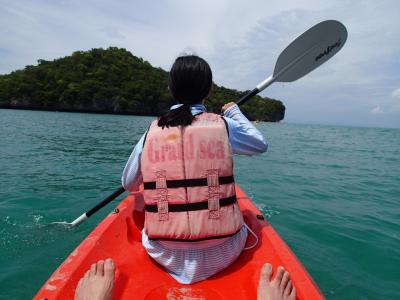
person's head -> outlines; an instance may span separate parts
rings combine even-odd
[[[202,103],[205,98],[209,95],[212,85],[212,72],[208,63],[203,59],[194,55],[189,55],[187,56],[181,56],[176,59],[169,73],[169,88],[173,97],[178,103],[191,105],[192,104]]]
[[[186,56],[181,56],[176,59],[169,73],[169,89],[174,99],[177,103],[182,104],[181,106],[168,112],[168,113],[160,117],[157,125],[163,127],[176,126],[185,126],[190,125],[193,120],[193,117],[190,110],[190,105],[202,103],[210,94],[212,86],[212,72],[210,67],[204,59],[194,55],[188,55]]]

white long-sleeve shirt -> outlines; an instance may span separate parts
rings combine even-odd
[[[229,134],[229,140],[234,154],[245,155],[254,155],[267,151],[267,143],[263,136],[254,126],[242,113],[237,105],[233,105],[226,110],[223,116],[227,123]],[[146,131],[134,148],[124,169],[122,176],[122,186],[130,192],[137,191],[142,183],[142,178],[140,168],[141,153],[142,153]],[[206,111],[205,105],[200,104],[191,105],[192,114],[195,115]],[[171,109],[175,108],[177,106],[173,106]]]

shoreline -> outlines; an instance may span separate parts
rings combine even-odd
[[[0,109],[21,110],[37,111],[58,112],[78,113],[99,114],[120,115],[127,115],[140,116],[157,117],[157,115],[145,114],[138,113],[124,112],[119,112],[105,111],[107,110],[101,111],[90,110],[80,109],[60,109],[42,108],[34,107],[18,106],[0,105]]]
[[[73,109],[75,110],[69,109],[54,109],[46,108],[48,109],[42,108],[32,107],[20,106],[0,105],[0,109],[18,110],[39,111],[56,112],[79,113],[97,114],[116,115],[128,115],[133,116],[154,117],[158,117],[158,115],[147,114],[143,113],[123,112],[101,111],[88,110],[80,109]],[[250,119],[248,120],[256,124],[261,123],[281,123],[281,121],[270,121],[254,120]]]

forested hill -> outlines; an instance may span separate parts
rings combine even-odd
[[[114,47],[106,49],[93,49],[89,51],[78,51],[69,56],[51,61],[39,60],[37,66],[27,66],[22,70],[15,71],[6,75],[0,75],[0,108],[19,108],[47,110],[95,112],[147,115],[158,115],[169,108],[173,103],[167,87],[168,73],[160,68],[152,67],[150,63],[133,55],[127,50]],[[242,107],[243,112],[252,120],[278,121],[284,119],[285,107],[281,101],[261,97],[257,96]],[[212,96],[206,103],[209,110],[219,112],[222,105],[229,101],[235,101],[243,92],[214,85]]]

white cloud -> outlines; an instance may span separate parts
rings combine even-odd
[[[392,92],[392,99],[388,93],[400,83],[400,20],[397,15],[400,10],[400,2],[393,0],[338,1],[300,0],[253,0],[250,9],[248,2],[223,0],[219,1],[208,0],[196,1],[173,0],[159,1],[156,5],[150,1],[72,0],[67,1],[27,0],[14,1],[0,0],[0,74],[8,72],[35,63],[37,59],[52,59],[70,54],[74,51],[100,47],[114,46],[127,48],[135,55],[142,57],[154,65],[168,69],[175,57],[184,51],[194,52],[207,59],[212,67],[216,83],[238,89],[251,89],[272,72],[276,58],[291,40],[319,21],[327,19],[341,20],[347,27],[349,35],[347,43],[334,58],[297,82],[285,84],[274,84],[262,94],[284,100],[287,108],[286,121],[342,120],[344,112],[357,117],[356,123],[368,125],[368,119],[363,119],[363,115],[373,107],[376,113],[382,110],[400,115],[399,105],[394,106],[393,102],[400,98],[400,88]],[[386,126],[400,126],[396,124],[381,123]],[[374,99],[381,99],[378,107]]]
[[[392,97],[395,98],[399,98],[400,100],[400,88],[397,89],[392,92]]]
[[[378,114],[382,114],[384,113],[380,106],[377,106],[373,108],[370,112],[372,114],[376,114],[374,115]]]

